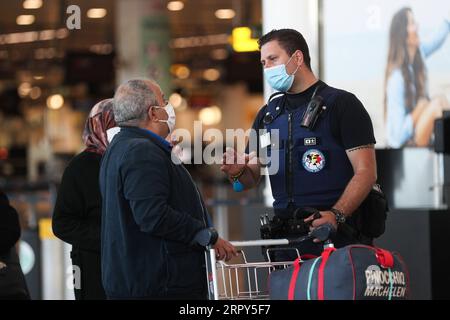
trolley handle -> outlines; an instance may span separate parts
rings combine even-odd
[[[323,242],[328,241],[330,236],[331,235],[336,232],[335,228],[329,223],[323,225],[316,228],[307,235],[296,239],[267,239],[261,240],[239,241],[232,241],[230,242],[233,246],[238,247],[269,246],[282,245],[292,245],[301,243],[307,240],[316,238]]]

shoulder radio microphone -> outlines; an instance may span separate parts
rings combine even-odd
[[[301,127],[305,128],[310,131],[314,129],[316,123],[320,115],[326,108],[324,105],[324,100],[321,96],[316,94],[321,85],[316,87],[316,88],[309,103],[308,104],[306,109],[303,115],[301,123],[300,122]]]

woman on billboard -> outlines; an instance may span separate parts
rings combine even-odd
[[[439,28],[431,41],[426,43],[420,41],[417,27],[411,8],[402,8],[392,18],[390,29],[388,60],[386,69],[385,96],[385,110],[387,141],[388,146],[396,148],[408,145],[415,146],[428,146],[433,131],[435,119],[442,117],[442,111],[449,108],[449,104],[444,95],[429,99],[427,84],[427,74],[425,59],[442,46],[450,31],[450,20],[446,19]]]

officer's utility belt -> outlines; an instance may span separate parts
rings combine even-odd
[[[382,235],[385,230],[385,222],[387,217],[388,207],[387,200],[379,185],[374,185],[367,197],[347,221],[348,222],[340,226],[339,230],[343,233],[353,238],[366,239],[373,239]],[[262,239],[277,239],[282,238],[293,239],[307,234],[312,221],[308,223],[304,223],[304,219],[314,214],[315,219],[320,218],[320,213],[318,209],[306,207],[307,208],[296,208],[291,217],[283,217],[276,215],[271,219],[266,216],[261,218],[261,224],[260,231]]]
[[[262,239],[275,239],[284,238],[291,239],[300,237],[308,234],[310,230],[311,222],[305,223],[304,219],[312,215],[318,215],[314,218],[320,218],[320,214],[318,209],[313,208],[298,208],[293,212],[292,217],[284,217],[277,215],[270,219],[266,216],[261,216],[261,224],[260,231]]]

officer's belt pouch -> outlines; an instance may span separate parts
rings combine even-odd
[[[270,299],[277,300],[406,300],[409,295],[409,278],[407,269],[402,259],[398,254],[374,247],[362,245],[350,245],[339,249],[331,248],[325,249],[320,257],[302,262],[297,259],[293,265],[285,269],[271,272],[269,279],[269,289]]]
[[[299,217],[295,216],[291,218],[282,219],[281,217],[274,216],[267,225],[262,225],[260,229],[261,239],[273,239],[286,238],[291,239],[306,235],[309,231],[309,225],[304,222],[304,217]]]
[[[387,216],[388,208],[387,200],[385,196],[380,187],[377,184],[370,192],[359,208],[359,212],[356,218],[357,227],[362,234],[370,238],[376,238],[382,235],[385,231],[385,224]]]

